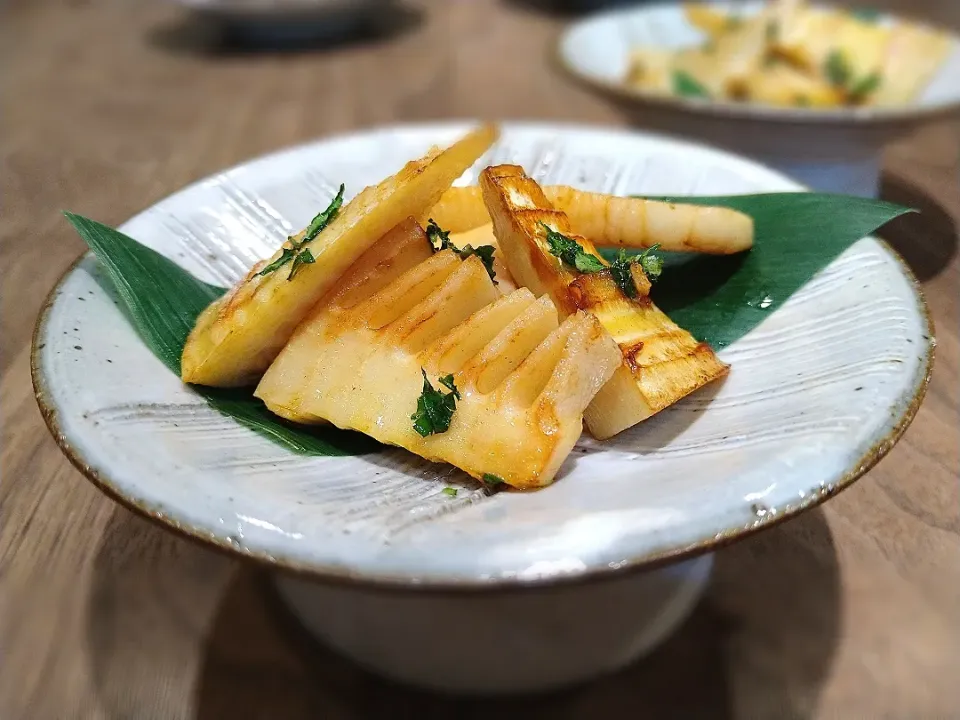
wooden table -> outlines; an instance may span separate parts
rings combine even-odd
[[[928,396],[913,425],[892,454],[855,486],[823,507],[720,553],[710,594],[679,634],[649,658],[613,678],[546,698],[472,703],[431,697],[374,680],[292,632],[255,571],[148,524],[104,498],[67,463],[43,427],[28,377],[30,334],[41,299],[82,247],[57,211],[67,208],[116,224],[184,184],[254,155],[326,134],[395,121],[474,116],[536,118],[622,124],[617,115],[550,72],[544,60],[546,45],[563,21],[518,2],[435,0],[396,17],[392,32],[312,53],[261,54],[217,49],[208,34],[162,3],[130,0],[26,0],[7,6],[3,87],[2,343],[3,469],[0,545],[0,717],[12,718],[368,718],[372,717],[625,718],[960,718],[960,487],[958,483],[958,401],[960,261],[956,255],[960,217],[960,136],[957,125],[930,126],[889,151],[883,192],[888,198],[921,207],[925,214],[898,221],[887,233],[920,276],[938,328],[938,358]],[[955,0],[931,0],[911,11],[959,24]]]

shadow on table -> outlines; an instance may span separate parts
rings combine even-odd
[[[506,4],[522,10],[559,16],[572,16],[636,4],[638,0],[503,0]]]
[[[228,717],[337,718],[443,717],[472,718],[557,718],[632,717],[635,713],[684,718],[804,718],[813,714],[840,635],[840,577],[832,537],[820,508],[717,553],[714,577],[706,599],[676,634],[650,656],[613,675],[579,687],[544,695],[491,700],[447,698],[410,689],[375,678],[310,639],[280,605],[263,571],[234,563],[117,507],[103,535],[93,566],[86,621],[91,677],[101,709],[109,718],[189,716],[204,720]]]
[[[718,553],[715,574],[708,596],[681,630],[650,656],[610,677],[556,693],[505,699],[455,699],[421,692],[374,678],[309,638],[279,604],[264,574],[246,568],[235,577],[217,613],[197,680],[196,717],[201,720],[229,717],[338,718],[446,717],[511,719],[624,717],[733,718],[803,718],[814,714],[823,681],[830,668],[840,630],[840,581],[834,544],[820,508]]]
[[[230,24],[193,14],[184,14],[173,22],[153,28],[147,35],[147,42],[164,51],[182,54],[229,57],[238,55],[317,52],[328,52],[354,47],[360,47],[389,40],[413,31],[422,23],[424,14],[421,9],[402,4],[388,6],[356,27],[339,33],[325,33],[322,24],[291,23],[283,25]]]
[[[237,564],[222,555],[185,540],[118,506],[104,529],[91,571],[90,596],[86,601],[86,645],[89,655],[88,670],[99,708],[107,719],[189,717],[189,690],[195,683],[201,650]]]
[[[917,209],[920,213],[901,216],[883,228],[879,234],[891,244],[904,259],[921,282],[937,276],[947,267],[957,252],[960,231],[949,213],[921,189],[896,176],[885,174],[881,180],[880,197],[885,200]]]

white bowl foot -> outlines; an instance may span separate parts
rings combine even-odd
[[[712,569],[712,556],[707,555],[656,570],[631,574],[612,580],[517,591],[464,593],[396,592],[321,584],[288,575],[275,575],[277,591],[304,626],[325,643],[373,672],[396,681],[446,693],[491,694],[538,692],[584,681],[622,668],[661,643],[687,618],[701,596]]]

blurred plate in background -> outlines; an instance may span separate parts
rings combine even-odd
[[[953,35],[953,50],[916,103],[894,107],[861,106],[826,108],[784,107],[715,99],[703,99],[656,93],[629,86],[625,81],[631,48],[651,46],[673,48],[694,46],[704,42],[705,35],[688,21],[681,2],[661,2],[599,13],[572,24],[559,39],[553,56],[564,74],[608,101],[638,126],[705,141],[758,159],[816,189],[869,196],[877,194],[882,147],[924,122],[960,113],[960,37]],[[761,10],[763,1],[713,3],[720,9],[749,16]],[[879,22],[889,22],[892,16],[880,16]]]

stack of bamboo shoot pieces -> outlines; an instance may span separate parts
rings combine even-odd
[[[587,253],[599,257],[588,233],[604,244],[646,247],[656,243],[668,250],[740,251],[752,244],[752,219],[734,211],[604,196],[557,187],[541,188],[517,166],[487,167],[481,174],[480,187],[453,188],[451,184],[483,155],[499,135],[495,126],[482,126],[442,152],[436,148],[377,185],[366,188],[342,208],[293,237],[202,313],[183,350],[182,380],[215,387],[257,384],[255,394],[276,414],[298,423],[331,423],[407,449],[427,459],[451,463],[479,479],[528,489],[549,484],[581,434],[584,418],[592,435],[602,440],[632,426],[729,371],[710,348],[673,323],[649,299],[650,282],[638,264],[630,265],[635,297],[627,297],[607,269],[585,275],[551,254],[544,236],[547,228],[576,242]],[[453,231],[438,248],[424,230],[427,217]],[[492,264],[472,249],[492,245]]]

